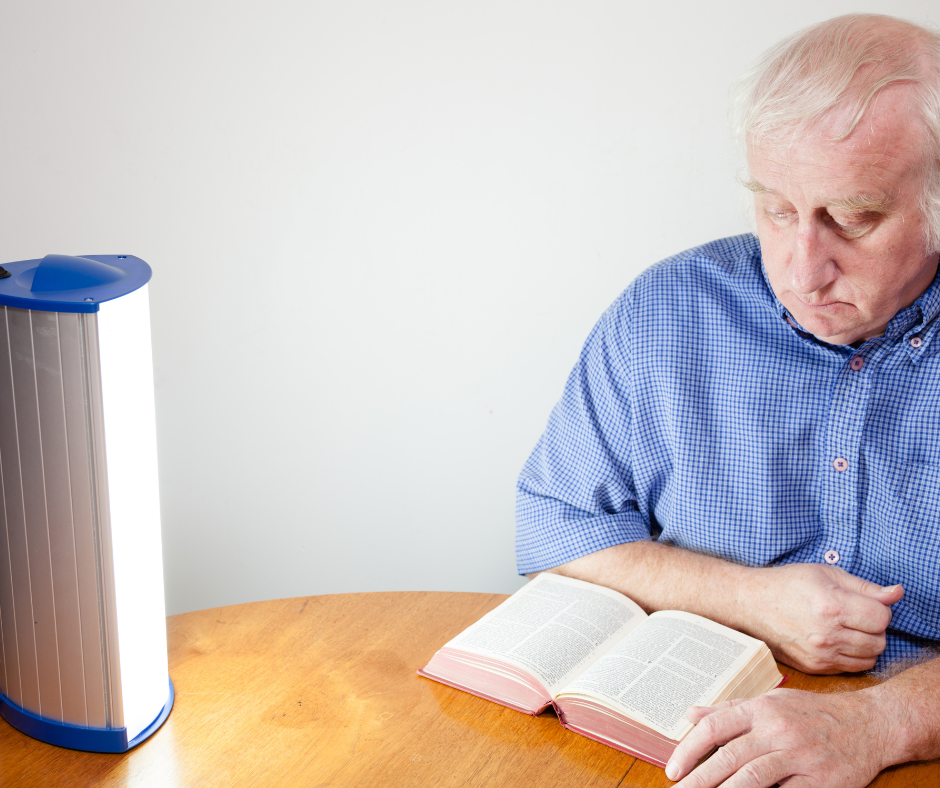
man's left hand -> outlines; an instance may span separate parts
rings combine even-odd
[[[764,788],[786,779],[788,788],[861,788],[868,785],[889,763],[885,762],[885,728],[890,724],[879,712],[874,699],[866,692],[819,694],[797,690],[779,689],[754,699],[725,702],[712,707],[692,707],[687,714],[696,727],[679,745],[669,762],[666,773],[673,780],[683,777],[680,788]],[[692,771],[696,763],[715,746],[720,747],[710,758]]]

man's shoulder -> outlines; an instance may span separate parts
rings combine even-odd
[[[759,241],[750,233],[718,239],[687,250],[667,258],[653,265],[638,276],[634,284],[649,286],[659,282],[687,279],[690,286],[699,287],[722,283],[763,283]]]
[[[759,243],[753,234],[743,234],[713,241],[687,250],[660,261],[639,274],[612,306],[616,312],[640,310],[645,312],[672,311],[679,305],[712,300],[733,301],[743,300],[752,305],[772,306],[773,295],[763,276]]]
[[[597,328],[609,334],[622,335],[643,329],[658,331],[671,327],[679,332],[701,329],[707,324],[719,329],[733,313],[735,320],[761,319],[768,308],[774,309],[774,297],[763,275],[759,243],[753,234],[744,234],[716,240],[687,250],[658,262],[638,275],[613,303],[602,318]]]

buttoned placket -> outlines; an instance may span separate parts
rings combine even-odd
[[[828,356],[830,361],[841,365],[833,385],[822,449],[824,455],[816,460],[824,466],[820,469],[819,504],[820,531],[817,539],[805,548],[803,560],[839,566],[849,572],[856,556],[859,540],[859,462],[861,438],[871,389],[871,373],[875,363],[887,350],[879,340],[869,342],[847,355],[843,349],[822,343],[799,326],[788,313],[783,312],[784,320],[801,340]]]
[[[859,496],[861,441],[872,388],[872,374],[877,362],[887,350],[882,342],[875,341],[867,343],[847,356],[833,348],[831,352],[838,353],[842,363],[833,386],[826,428],[821,471],[820,500],[821,532],[810,560],[837,566],[851,572],[856,559],[859,540]]]

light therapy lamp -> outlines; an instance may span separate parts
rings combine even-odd
[[[81,750],[123,753],[156,732],[171,710],[175,693],[168,677],[148,287],[152,269],[141,259],[126,255],[52,256],[10,263],[0,268],[0,680],[0,713],[12,726],[41,741]]]

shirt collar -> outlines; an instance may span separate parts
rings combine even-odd
[[[932,323],[940,311],[940,267],[928,289],[910,306],[898,312],[887,326],[885,337],[889,339],[896,339],[912,331],[919,332]]]

